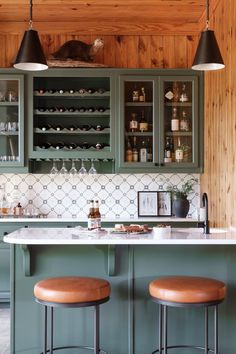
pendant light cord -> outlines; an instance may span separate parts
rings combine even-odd
[[[30,30],[32,30],[33,20],[32,21],[33,11],[33,5],[32,0],[30,0],[30,18],[29,22]]]
[[[208,31],[209,27],[209,0],[206,0],[206,28]]]

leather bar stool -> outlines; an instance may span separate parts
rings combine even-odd
[[[151,353],[168,354],[168,349],[185,348],[193,348],[203,350],[207,354],[211,352],[215,354],[219,354],[218,347],[218,304],[224,300],[226,292],[226,287],[223,282],[210,278],[186,276],[172,276],[168,277],[161,277],[154,280],[149,284],[149,292],[153,301],[159,304],[159,348]],[[168,335],[167,309],[170,307],[205,307],[205,346],[187,345],[168,345]],[[214,309],[214,350],[209,348],[208,339],[208,310],[211,305]],[[163,341],[163,336],[164,338],[164,344]]]
[[[109,354],[100,348],[99,337],[99,306],[109,300],[110,292],[110,286],[109,282],[103,279],[86,277],[71,276],[50,278],[39,281],[34,288],[35,301],[44,306],[44,348],[41,354],[52,353],[57,350],[75,348],[91,350],[95,354],[104,353]],[[91,307],[89,306],[94,306],[94,343],[93,347],[81,345],[75,346],[54,347],[53,338],[53,309],[57,307],[72,308]],[[50,334],[50,348],[48,349],[47,339],[48,333],[48,309],[50,309],[50,316],[51,318],[49,330]]]

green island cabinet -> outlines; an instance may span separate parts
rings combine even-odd
[[[25,172],[24,137],[24,75],[13,74],[13,70],[6,70],[4,74],[0,74],[0,172],[10,172],[15,173],[16,171],[21,172]]]
[[[141,73],[137,71],[119,74],[119,111],[117,145],[117,156],[116,163],[118,172],[142,172],[146,171],[153,172],[202,172],[202,158],[203,112],[202,81],[203,79],[201,74],[195,74],[190,70],[170,70],[152,71],[145,70]]]

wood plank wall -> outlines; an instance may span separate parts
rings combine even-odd
[[[80,36],[60,34],[51,35],[49,34],[44,34],[40,36],[44,48],[46,56],[58,49],[65,42],[72,39],[78,39],[91,44],[95,38],[103,38],[105,43],[104,48],[96,57],[97,62],[113,67],[136,68],[182,68],[191,67],[194,54],[197,46],[198,36],[190,35],[113,35],[84,35]],[[0,44],[1,48],[0,63],[0,67],[11,67],[20,44],[22,35],[9,34],[9,35],[0,34]]]
[[[210,24],[214,30],[225,62],[226,68],[217,72],[207,73],[205,77],[205,170],[201,180],[201,190],[208,192],[210,203],[210,219],[213,225],[227,227],[231,226],[236,227],[236,127],[236,69],[235,65],[236,49],[236,28],[235,24],[236,12],[236,4],[235,0],[220,0],[215,10],[213,18]]]

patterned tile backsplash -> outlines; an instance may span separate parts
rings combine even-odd
[[[39,213],[46,214],[50,217],[55,218],[73,218],[86,219],[88,211],[88,204],[89,200],[94,199],[100,200],[102,217],[122,219],[135,218],[138,216],[137,209],[137,191],[165,191],[168,185],[174,185],[179,186],[193,177],[199,179],[193,193],[189,196],[190,204],[189,217],[193,216],[200,203],[200,194],[199,175],[193,174],[111,174],[107,175],[65,176],[52,176],[45,174],[40,175],[28,174],[0,174],[0,185],[5,184],[6,193],[9,203],[13,203],[20,202],[24,208],[31,204],[38,209]]]

